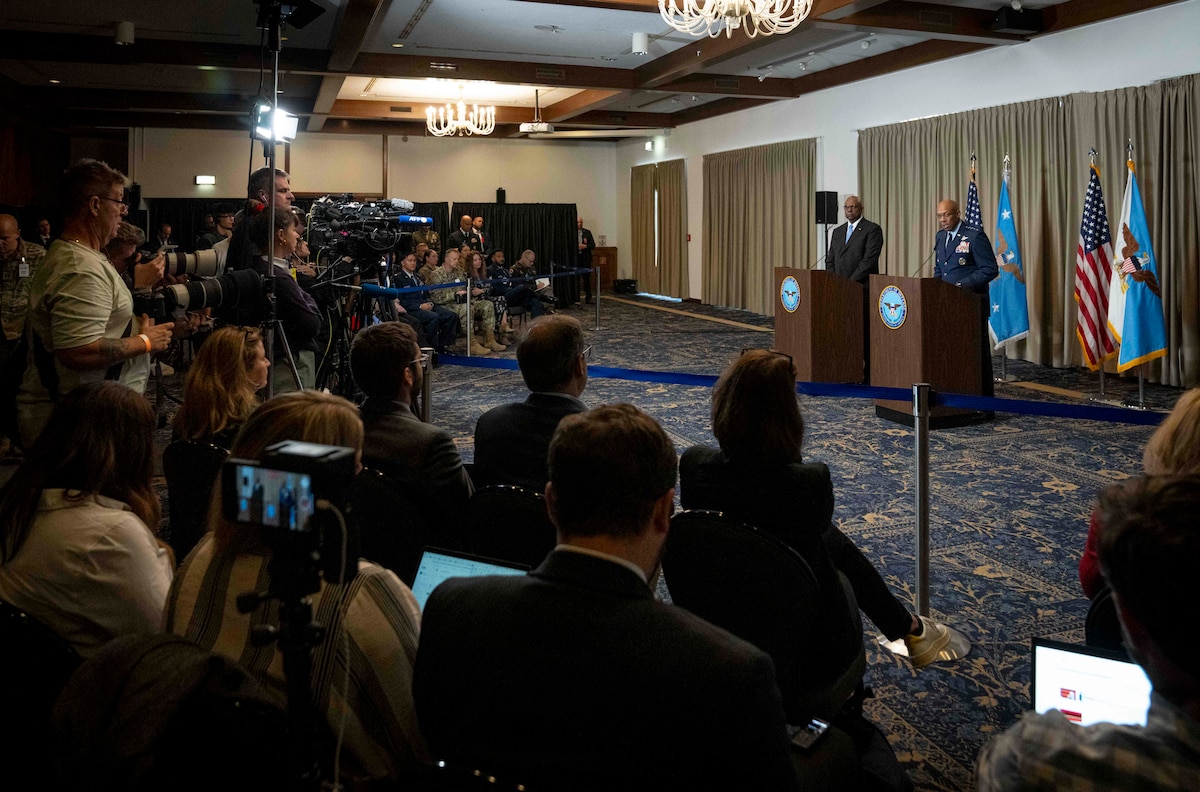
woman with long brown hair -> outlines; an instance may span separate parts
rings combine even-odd
[[[17,470],[0,490],[0,597],[43,622],[86,656],[120,635],[161,632],[161,618],[174,564],[169,551],[152,534],[160,519],[160,502],[150,483],[154,472],[154,413],[141,394],[112,380],[77,386],[59,401],[47,424]]]

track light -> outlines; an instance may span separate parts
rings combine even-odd
[[[135,38],[135,28],[134,23],[127,21],[117,22],[114,37],[114,43],[120,46],[126,46],[134,44]]]
[[[632,35],[632,54],[637,55],[648,55],[648,34],[644,32],[634,32]]]

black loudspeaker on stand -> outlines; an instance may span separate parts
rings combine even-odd
[[[816,197],[816,214],[815,223],[819,225],[838,225],[838,193],[833,191],[817,191],[815,195]]]
[[[506,200],[506,192],[504,188],[497,188],[496,193],[496,204],[505,204]]]

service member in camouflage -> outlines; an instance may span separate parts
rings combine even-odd
[[[29,285],[33,275],[47,252],[43,246],[21,239],[18,222],[12,215],[0,214],[0,322],[3,328],[3,336],[0,345],[0,364],[4,361],[23,333],[29,300]]]

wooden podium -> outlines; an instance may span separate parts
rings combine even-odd
[[[871,275],[870,280],[870,301],[871,385],[910,389],[914,383],[929,383],[937,391],[982,396],[981,379],[980,296],[934,278],[910,278],[887,275]],[[973,424],[988,418],[989,414],[964,409],[937,407],[931,413],[931,429]],[[876,413],[880,417],[910,426],[913,422],[911,401],[876,400]]]
[[[775,348],[791,356],[797,372],[797,381],[836,383],[860,383],[863,378],[863,287],[858,283],[823,270],[808,270],[777,267],[775,271]]]

